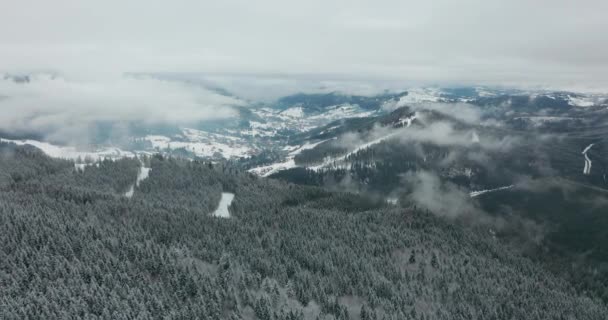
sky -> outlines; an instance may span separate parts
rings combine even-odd
[[[208,1],[204,0],[148,1],[70,1],[66,0],[48,1],[3,1],[0,6],[0,70],[11,72],[47,70],[85,79],[116,76],[125,72],[189,72],[243,74],[276,74],[337,75],[348,78],[393,79],[423,83],[462,83],[598,87],[608,84],[608,18],[608,2],[600,0],[483,1],[479,0],[390,1],[328,0],[288,1]]]
[[[499,1],[463,0],[406,1],[314,0],[301,1],[189,0],[164,1],[148,0],[98,0],[84,1],[66,0],[44,1],[0,1],[0,74],[34,74],[29,85],[17,86],[10,80],[0,78],[0,109],[6,114],[0,122],[0,130],[23,130],[40,127],[52,129],[97,119],[136,119],[153,122],[195,121],[232,115],[231,106],[247,103],[238,98],[230,99],[201,87],[140,75],[161,74],[205,75],[205,80],[233,89],[240,98],[257,97],[256,92],[264,92],[264,99],[276,98],[283,94],[322,88],[339,91],[370,94],[381,89],[428,85],[490,85],[608,92],[608,18],[608,0],[566,0],[503,0]]]

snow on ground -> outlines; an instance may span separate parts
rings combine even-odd
[[[149,173],[151,170],[151,168],[143,167],[143,166],[141,167],[136,180],[136,186],[139,186],[140,182],[144,180],[149,177]]]
[[[129,189],[125,194],[125,197],[129,198],[133,198],[132,197],[134,193],[134,187],[132,184]]]
[[[307,116],[302,107],[292,107],[282,111],[275,110],[268,108],[261,108],[251,109],[252,113],[264,120],[264,123],[256,121],[250,121],[250,129],[241,131],[238,133],[242,135],[266,137],[275,135],[281,130],[305,132],[325,125],[333,121],[347,118],[368,117],[376,114],[376,111],[370,111],[362,109],[358,105],[346,104],[342,104],[325,107],[323,112]]]
[[[242,142],[242,139],[237,137],[221,134],[209,132],[201,130],[194,129],[188,128],[184,128],[182,131],[183,136],[191,141],[203,141],[211,139],[225,140],[238,142]]]
[[[330,106],[326,108],[327,111],[323,113],[309,117],[310,120],[334,120],[346,118],[352,118],[356,117],[359,118],[364,117],[368,117],[376,113],[376,111],[365,111],[357,105],[345,104],[341,105]]]
[[[508,185],[510,186],[505,186],[493,189],[483,190],[470,192],[470,196],[471,198],[476,197],[483,194],[491,192],[501,191],[502,190],[506,190],[510,189],[514,187],[514,185]]]
[[[287,151],[290,152],[295,150],[299,148],[301,146],[293,145],[295,146],[289,145],[286,146],[282,148],[283,151]]]
[[[118,148],[111,147],[93,151],[82,151],[78,150],[74,147],[68,146],[59,146],[44,142],[33,140],[12,140],[0,138],[0,141],[5,142],[14,143],[18,145],[31,145],[43,151],[48,156],[56,158],[72,160],[82,160],[89,159],[95,161],[101,160],[105,158],[110,158],[114,159],[126,157],[133,157],[136,155],[132,152],[124,151]]]
[[[407,95],[401,97],[396,101],[394,100],[385,102],[381,108],[384,110],[392,111],[398,108],[410,105],[424,103],[446,101],[442,96],[443,93],[439,89],[435,88],[411,88],[407,90]]]
[[[248,157],[254,150],[241,138],[207,132],[199,130],[185,128],[183,132],[185,139],[175,140],[169,137],[160,135],[149,135],[143,138],[150,142],[153,148],[161,151],[168,149],[173,150],[180,149],[184,149],[191,152],[200,157],[213,157],[219,155],[226,159]]]
[[[294,117],[289,114],[285,115],[278,111],[267,108],[262,108],[260,109],[252,109],[252,112],[261,118],[265,120],[265,123],[250,121],[250,130],[240,131],[240,134],[253,136],[257,135],[262,136],[274,136],[278,131],[285,130],[296,130],[302,132],[307,131],[315,127],[318,123],[312,124],[309,117]]]
[[[327,139],[312,143],[308,142],[301,146],[295,150],[289,153],[290,156],[294,156],[301,153],[302,151],[312,149],[321,144],[327,141],[336,139],[338,138],[334,137],[330,139]]]
[[[584,154],[585,162],[584,167],[583,174],[588,175],[590,174],[592,165],[592,162],[588,156],[587,153],[591,148],[594,144],[593,143],[589,145],[582,151],[583,156]]]
[[[339,157],[335,158],[329,158],[325,160],[322,164],[315,166],[309,167],[309,169],[318,170],[331,165],[335,163],[338,163],[343,161],[350,156],[362,150],[366,149],[383,141],[391,138],[401,133],[401,129],[376,139],[363,144],[359,146],[353,150]]]
[[[234,198],[234,194],[232,193],[227,192],[223,192],[217,209],[212,213],[213,216],[225,218],[229,218],[230,216],[229,207],[231,204]]]
[[[191,152],[200,157],[212,157],[219,153],[224,158],[228,159],[236,157],[237,158],[247,157],[252,150],[246,146],[231,146],[226,144],[214,142],[190,142],[170,141],[164,149],[184,149]]]
[[[207,132],[199,130],[184,128],[181,135],[177,135],[173,138],[161,135],[147,135],[142,139],[149,142],[156,152],[166,150],[184,149],[191,152],[200,157],[214,157],[221,156],[227,159],[247,157],[251,155],[254,151],[253,147],[245,140],[238,137]],[[91,151],[83,151],[71,146],[61,146],[34,140],[18,140],[0,139],[3,142],[10,142],[20,145],[31,145],[41,150],[50,157],[73,160],[80,163],[75,169],[82,170],[84,169],[80,162],[86,160],[89,162],[94,162],[108,158],[111,159],[116,159],[128,157],[132,158],[139,154],[151,154],[155,152],[147,151],[125,151],[115,147],[106,147]]]
[[[268,123],[263,123],[255,121],[250,121],[249,123],[251,128],[256,129],[273,130],[274,128],[274,126]]]
[[[577,107],[590,107],[595,105],[595,99],[592,97],[585,97],[579,96],[573,97],[575,96],[568,95],[568,100],[570,105]]]
[[[335,125],[337,126],[333,126],[326,129],[320,132],[319,134],[323,134],[328,133],[340,127],[340,125]]]
[[[300,154],[302,151],[315,148],[318,145],[327,141],[336,139],[335,137],[333,138],[324,140],[312,143],[308,142],[302,146],[294,148],[289,148],[292,150],[287,156],[285,161],[264,166],[253,168],[247,171],[263,177],[267,177],[277,172],[293,168],[297,166],[294,159],[296,155]],[[285,148],[284,148],[284,150],[290,150]]]
[[[91,166],[95,165],[95,166],[99,167],[99,162],[95,162],[97,163],[76,163],[74,164],[76,171],[83,172],[84,172],[87,166]]]
[[[144,139],[148,141],[152,144],[152,147],[156,149],[165,149],[171,141],[171,138],[165,136],[159,135],[147,135]]]
[[[277,132],[277,128],[274,123],[263,123],[255,121],[250,121],[250,130],[240,130],[239,132],[241,135],[252,136],[269,137],[276,136]]]
[[[399,124],[403,126],[404,124],[406,127],[410,127],[413,121],[414,120],[418,118],[418,114],[416,113],[415,112],[412,116],[401,119],[400,117],[399,122]]]
[[[305,150],[312,149],[318,145],[329,140],[324,140],[313,143],[307,143],[290,152],[284,161],[250,169],[249,172],[250,172],[263,177],[267,177],[277,172],[293,168],[298,167],[294,160],[295,156]],[[401,133],[403,130],[396,130],[394,132],[365,143],[357,147],[351,151],[339,157],[325,159],[322,164],[308,167],[309,169],[318,170],[330,166],[334,166],[342,162],[350,156],[360,151],[382,142],[395,136]],[[417,117],[415,116],[410,117],[409,124]],[[404,120],[406,124],[409,121]],[[335,137],[331,139],[336,139]]]
[[[412,88],[407,90],[407,95],[400,98],[399,102],[403,104],[421,103],[426,102],[439,102],[443,100],[441,96],[442,92],[436,88]]]
[[[249,130],[240,130],[239,133],[240,134],[244,136],[259,137],[271,137],[276,135],[276,130],[268,131],[253,129],[253,128]]]
[[[442,92],[438,89],[434,88],[414,88],[407,90],[408,94],[405,96],[400,98],[399,102],[406,104],[410,103],[433,102],[438,102],[442,100],[441,96]]]
[[[145,167],[144,168],[144,163],[142,162],[137,176],[135,184],[130,186],[129,190],[125,193],[126,198],[130,198],[133,196],[135,187],[139,187],[140,182],[148,178],[151,168]]]
[[[267,177],[277,172],[297,167],[293,159],[288,159],[286,161],[265,166],[258,167],[250,169],[248,171],[262,177]]]
[[[304,116],[304,112],[302,108],[300,107],[292,107],[280,112],[280,116],[281,115],[293,118],[301,118]]]
[[[582,151],[582,154],[586,154],[591,148],[592,146],[593,148],[594,143],[593,143],[589,145]]]
[[[475,87],[476,92],[479,97],[492,97],[497,96],[497,93],[493,91],[487,89],[483,87]]]

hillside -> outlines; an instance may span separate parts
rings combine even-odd
[[[2,143],[0,147],[0,171],[3,176],[0,195],[0,303],[4,306],[0,312],[3,319],[83,317],[105,319],[127,318],[240,319],[501,319],[509,318],[548,319],[558,318],[601,319],[608,311],[603,303],[577,294],[567,282],[543,271],[538,265],[495,240],[487,231],[458,227],[423,210],[399,207],[348,193],[337,193],[260,178],[226,167],[157,156],[141,159],[151,169],[148,178],[141,180],[130,199],[123,194],[136,181],[139,162],[132,160],[107,161],[79,170],[69,161],[51,159],[36,149]],[[235,193],[228,218],[213,217],[210,213],[216,208],[222,191]]]

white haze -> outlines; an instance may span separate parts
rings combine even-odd
[[[475,131],[470,129],[464,130],[460,130],[454,127],[452,123],[445,121],[436,121],[423,128],[414,127],[409,130],[404,130],[403,134],[397,136],[403,143],[412,142],[417,142],[428,143],[440,146],[444,146],[479,147],[480,149],[492,151],[507,151],[520,142],[517,137],[507,136],[502,137],[486,136],[479,137],[479,141],[474,141],[473,136]]]
[[[213,88],[221,88],[242,98],[253,101],[272,102],[281,97],[299,93],[339,93],[348,95],[371,96],[381,94],[385,92],[401,92],[413,84],[405,81],[389,80],[368,77],[362,78],[325,74],[309,75],[297,74],[281,75],[269,74],[208,74],[196,72],[192,73],[168,73],[154,74],[155,77],[166,79],[196,83]]]
[[[223,96],[202,88],[181,83],[165,81],[147,77],[130,77],[126,76],[110,79],[75,81],[45,74],[31,75],[29,82],[18,83],[9,78],[0,79],[0,90],[6,98],[0,100],[0,108],[3,112],[0,122],[0,128],[14,132],[37,132],[48,134],[50,138],[65,140],[70,137],[73,139],[85,133],[87,128],[94,122],[105,121],[111,122],[132,121],[141,121],[151,124],[178,124],[191,123],[202,120],[231,117],[235,114],[231,107],[243,103],[236,99]]]
[[[467,190],[461,189],[456,185],[448,182],[444,182],[434,173],[427,171],[420,171],[413,173],[412,171],[403,177],[410,190],[409,199],[421,207],[430,211],[437,215],[453,218],[465,215],[482,215],[482,210],[471,199]]]
[[[425,109],[439,112],[470,124],[482,124],[489,127],[501,126],[500,122],[490,119],[482,119],[482,113],[476,108],[467,104],[436,103],[434,104],[410,105],[411,109],[416,110],[416,121],[421,122],[423,126],[412,125],[411,127],[396,129],[389,126],[376,126],[369,132],[363,134],[358,132],[348,132],[340,136],[340,139],[332,143],[336,146],[351,150],[375,140],[380,140],[385,137],[396,140],[407,146],[425,143],[443,147],[457,147],[472,148],[481,154],[477,158],[483,157],[483,151],[496,151],[507,152],[522,142],[518,137],[507,135],[500,136],[490,135],[483,135],[474,139],[475,135],[478,135],[475,129],[460,129],[450,120],[428,120],[429,114]],[[546,140],[550,137],[538,137]],[[474,157],[475,153],[468,153]]]
[[[296,74],[317,75],[338,74],[345,78],[392,79],[430,84],[457,83],[551,86],[589,88],[606,88],[608,83],[608,44],[605,40],[608,32],[608,2],[600,0],[567,1],[563,0],[508,0],[491,1],[475,0],[453,1],[449,0],[417,1],[384,0],[284,1],[275,0],[177,1],[110,0],[76,1],[67,0],[47,1],[3,1],[0,6],[0,72],[55,71],[79,79],[117,76],[126,72],[196,72],[226,74]]]

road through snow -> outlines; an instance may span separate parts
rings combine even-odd
[[[585,162],[583,172],[583,174],[588,175],[590,174],[592,165],[592,162],[588,156],[587,153],[591,148],[594,144],[593,143],[589,145],[582,151],[583,156],[584,154]]]

